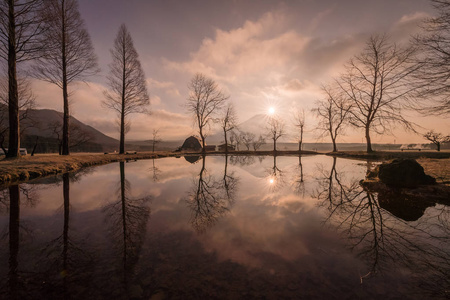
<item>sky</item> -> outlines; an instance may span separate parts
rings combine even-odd
[[[318,139],[315,130],[317,121],[310,111],[321,97],[320,86],[328,83],[341,72],[345,63],[353,56],[361,51],[370,34],[387,33],[392,40],[400,44],[408,42],[411,35],[418,32],[421,20],[435,13],[428,0],[380,0],[376,1],[356,0],[288,0],[282,1],[258,0],[194,0],[190,1],[174,0],[79,0],[79,7],[97,54],[101,72],[86,82],[72,85],[71,114],[76,118],[110,136],[117,138],[119,134],[116,115],[100,105],[104,98],[103,91],[107,88],[106,77],[111,59],[110,50],[120,25],[125,24],[134,40],[134,44],[146,75],[151,104],[152,115],[131,115],[131,129],[126,135],[127,140],[143,140],[152,139],[152,129],[158,129],[163,140],[181,140],[196,132],[192,117],[188,115],[185,105],[189,91],[187,85],[196,72],[200,72],[214,79],[235,105],[240,123],[257,114],[266,114],[272,106],[278,115],[290,124],[292,109],[296,107],[306,109],[306,142],[329,142],[325,139]],[[62,92],[55,86],[34,80],[33,87],[39,108],[49,108],[62,111]],[[420,135],[406,132],[400,128],[394,130],[392,135],[373,135],[373,143],[426,143]],[[424,117],[408,112],[409,118],[421,126],[417,130],[422,133],[432,129],[440,131],[450,129],[450,122],[444,118]],[[364,135],[362,131],[348,130],[340,142],[361,142]],[[294,140],[295,134],[290,128],[286,140]]]

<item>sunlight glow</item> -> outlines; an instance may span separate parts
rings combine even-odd
[[[270,184],[274,184],[275,181],[274,178],[270,178],[269,181]]]
[[[275,108],[273,107],[269,107],[268,112],[269,115],[274,115],[275,111]]]

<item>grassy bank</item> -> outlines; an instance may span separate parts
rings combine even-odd
[[[4,159],[0,160],[0,184],[20,182],[39,177],[72,171],[86,167],[105,164],[113,162],[129,160],[147,159],[174,156],[173,152],[159,152],[155,153],[147,152],[142,153],[118,155],[120,154],[98,154],[87,153],[73,154],[69,156],[62,156],[55,154],[38,154],[34,156],[25,156],[18,159]]]

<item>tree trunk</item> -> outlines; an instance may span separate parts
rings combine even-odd
[[[333,150],[332,152],[337,152],[337,147],[335,138],[332,138]]]
[[[273,150],[274,154],[276,151],[276,140],[274,137],[273,142],[274,142],[273,145],[274,143]]]
[[[67,76],[67,68],[66,45],[66,28],[65,1],[63,0],[61,8],[62,10],[62,70],[62,76],[63,98],[64,104],[63,102],[64,108],[63,106],[64,112],[63,118],[62,147],[62,155],[69,155],[69,115],[70,117],[69,110],[68,87]]]
[[[31,154],[31,156],[34,156],[37,146],[38,142],[39,136],[36,136],[35,144],[34,144]]]
[[[12,158],[20,157],[20,135],[19,112],[19,106],[17,78],[16,63],[16,43],[14,1],[12,0],[8,0],[9,10],[8,23],[9,21],[8,32],[9,37],[8,42],[8,76],[9,80],[8,89],[8,99],[9,121],[9,140],[8,151],[5,155]]]
[[[228,147],[227,136],[227,131],[224,129],[225,146],[225,152],[227,155],[228,151]]]
[[[199,131],[201,137],[202,143],[202,153],[205,153],[206,152],[205,145],[206,147],[205,138],[203,134],[202,129],[200,129],[200,133]]]
[[[441,145],[440,143],[436,143],[438,153],[440,151]]]
[[[124,106],[124,102],[122,99],[122,106],[120,131],[120,141],[119,150],[119,154],[124,154],[125,152],[125,148],[124,144],[125,138],[125,125]]]
[[[369,125],[366,125],[365,131],[365,135],[367,144],[367,153],[371,153],[373,152],[371,144],[370,133],[370,129]]]
[[[302,147],[303,133],[303,127],[301,127],[300,130],[300,134],[299,147],[298,151],[300,152],[302,151]]]
[[[125,40],[122,43],[122,61],[123,65],[122,74],[122,92],[121,99],[122,103],[121,112],[120,135],[120,139],[119,154],[124,154],[125,152],[125,145],[124,147],[125,139],[125,98],[126,86],[125,88],[126,82],[126,68],[127,64],[126,53]],[[125,39],[125,37],[125,36],[121,38]]]

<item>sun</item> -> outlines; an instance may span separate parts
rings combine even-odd
[[[268,111],[268,115],[274,115],[275,113],[275,109],[272,105],[272,107],[269,107]]]

